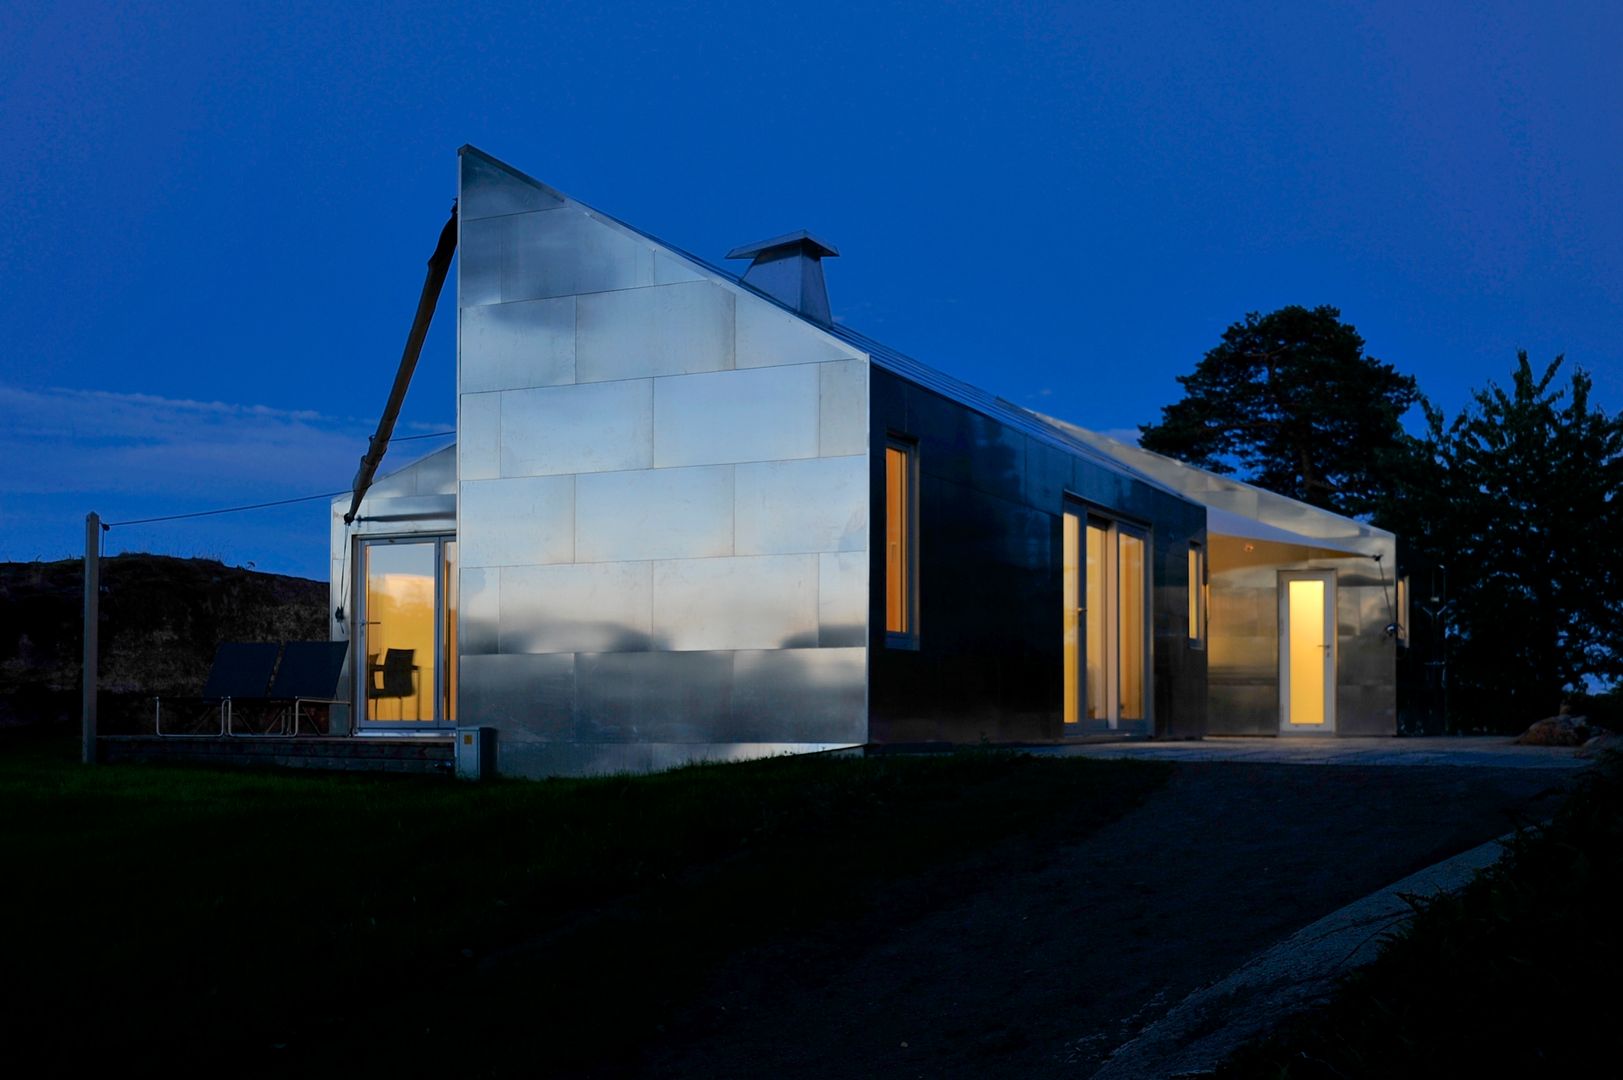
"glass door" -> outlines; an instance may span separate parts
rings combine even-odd
[[[1063,717],[1069,731],[1107,731],[1146,727],[1148,718],[1147,690],[1149,646],[1147,532],[1117,521],[1067,511],[1063,518]]]
[[[441,726],[454,722],[455,668],[455,541],[444,537],[365,539],[360,544],[359,647],[355,650],[359,712],[364,727],[413,730]]]
[[[1335,716],[1335,623],[1336,595],[1334,571],[1286,572],[1280,575],[1280,679],[1281,731],[1333,733]]]

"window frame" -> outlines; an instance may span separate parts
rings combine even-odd
[[[887,648],[917,651],[920,643],[918,485],[919,470],[917,438],[889,431],[884,442],[884,523],[886,547],[884,561],[884,643]],[[904,590],[902,604],[903,630],[892,630],[890,624],[889,599],[891,567],[889,553],[890,531],[890,451],[901,453],[903,462],[903,513],[905,518],[901,540],[901,556]]]

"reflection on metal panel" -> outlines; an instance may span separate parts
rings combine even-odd
[[[463,656],[493,654],[498,652],[499,598],[502,571],[498,568],[476,568],[462,567],[459,576],[460,602],[458,612],[459,621],[457,636],[460,652]]]
[[[824,648],[865,645],[867,641],[869,555],[865,549],[858,551],[820,554],[818,589],[818,645]]]
[[[579,475],[577,481],[577,507],[575,561],[584,562],[713,557],[733,554],[734,466],[722,465],[698,468],[649,470]]]
[[[500,612],[500,646],[503,653],[592,652],[636,651],[649,649],[652,614],[652,564],[645,562],[508,567],[503,572]]]
[[[744,741],[775,739],[810,742],[865,742],[867,737],[865,648],[855,647],[756,651],[742,651],[736,655],[730,731],[733,739]]]
[[[459,390],[464,393],[525,387],[552,386],[575,381],[575,300],[571,297],[549,299],[471,307],[462,313]]]
[[[462,218],[460,225],[458,264],[458,301],[464,318],[471,307],[499,303],[502,298],[501,282],[504,244],[506,229],[500,220],[475,221]]]
[[[578,301],[577,376],[581,382],[687,374],[733,367],[733,297],[719,286],[702,281],[581,296]]]
[[[861,360],[849,360],[820,365],[820,412],[819,453],[826,457],[866,453],[868,436],[867,379],[867,364]]]
[[[458,470],[462,480],[494,479],[499,472],[500,395],[495,393],[461,395],[459,399],[458,438],[459,463]]]
[[[653,284],[653,249],[594,219],[582,210],[567,206],[559,209],[510,216],[496,220],[506,229],[503,246],[502,300],[510,301],[636,288]]]
[[[834,744],[771,742],[567,743],[511,739],[505,733],[499,747],[499,770],[502,774],[540,778],[560,776],[587,776],[650,772],[700,763],[738,762],[787,755],[809,754],[850,749],[859,744],[850,743]]]
[[[545,475],[649,468],[652,464],[652,380],[625,381],[512,391],[502,394],[501,474],[505,476]]]
[[[611,742],[705,742],[728,723],[731,711],[733,652],[647,652],[577,654],[577,708],[589,740]]]
[[[459,716],[503,729],[502,741],[522,732],[542,732],[566,734],[574,729],[573,709],[576,657],[572,654],[463,656],[461,663]]]
[[[764,649],[814,647],[818,638],[817,557],[813,554],[657,561],[653,569],[653,631],[657,648],[679,650]]]
[[[513,173],[478,152],[462,154],[459,214],[464,221],[561,206],[563,200],[556,195]]]
[[[819,381],[817,365],[805,365],[783,368],[763,368],[671,377],[655,381],[655,465],[660,467],[817,457],[819,436]]]
[[[797,318],[787,317],[783,309],[766,301],[746,295],[737,298],[737,367],[780,366],[843,360],[859,355],[856,350]]]
[[[574,558],[574,477],[565,476],[466,481],[461,486],[461,520],[464,524],[459,554],[464,566],[523,565],[568,562]]]
[[[865,550],[867,545],[867,456],[745,463],[736,466],[735,543],[739,555]]]

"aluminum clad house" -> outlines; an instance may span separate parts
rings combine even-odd
[[[505,774],[579,774],[884,744],[1054,741],[1091,734],[1198,737],[1210,732],[1392,731],[1393,648],[1370,592],[1371,550],[1390,550],[1391,536],[1255,491],[1022,410],[864,338],[831,320],[821,264],[835,249],[803,232],[733,250],[750,264],[740,277],[692,257],[469,148],[461,151],[457,443],[377,482],[349,527],[335,502],[332,535],[333,635],[352,639],[353,724],[358,733],[424,733],[459,725],[495,727]],[[1300,707],[1282,727],[1280,707],[1317,688],[1328,707],[1316,722]],[[1280,616],[1264,620],[1265,594],[1288,598]],[[1318,609],[1298,586],[1293,573],[1320,584]]]

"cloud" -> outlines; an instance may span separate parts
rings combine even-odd
[[[262,405],[169,398],[148,394],[56,388],[28,389],[0,384],[0,407],[9,422],[0,436],[0,455],[21,465],[0,473],[0,495],[112,493],[165,499],[194,496],[248,501],[344,487],[367,441],[361,423],[308,410],[285,410]]]

